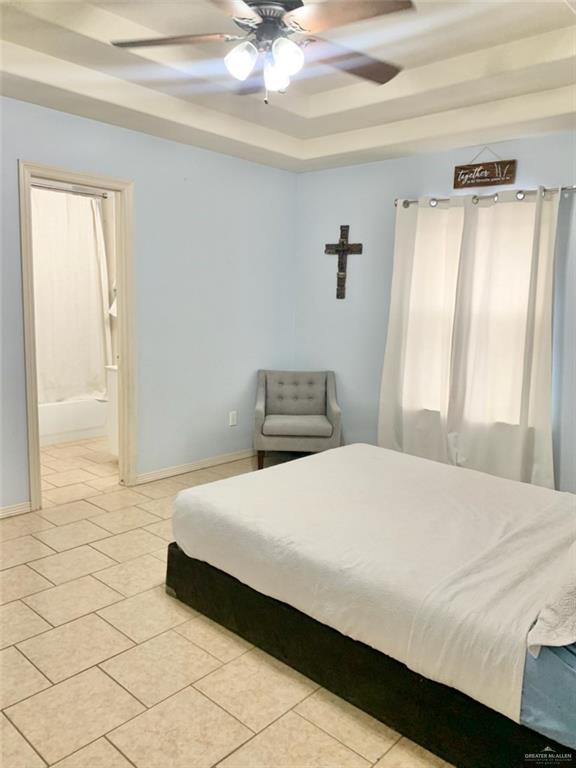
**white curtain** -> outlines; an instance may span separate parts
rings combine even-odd
[[[32,188],[32,227],[38,395],[40,403],[104,397],[106,393],[105,365],[111,362],[110,329],[108,310],[108,279],[102,220],[101,200],[65,192]]]
[[[551,380],[553,271],[559,194],[540,189],[519,199],[515,191],[504,192],[495,197],[458,196],[431,206],[428,198],[409,205],[398,200],[391,306],[382,382],[379,421],[379,441],[382,446],[518,480],[554,487],[551,424]]]

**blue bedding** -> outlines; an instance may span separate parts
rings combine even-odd
[[[528,653],[526,658],[521,705],[521,722],[528,727],[566,746],[576,749],[576,644],[560,647],[542,647],[539,656],[535,659]]]

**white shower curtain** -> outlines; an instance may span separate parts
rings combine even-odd
[[[105,365],[111,361],[110,327],[108,313],[108,278],[102,222],[101,200],[65,192],[32,188],[32,227],[38,396],[40,403],[105,397],[106,391]]]
[[[379,441],[382,446],[515,479],[554,487],[551,424],[551,379],[553,272],[559,193],[539,190],[519,199],[515,192],[503,192],[496,197],[457,196],[431,207],[429,198],[407,206],[398,201],[391,305],[382,382],[379,421]]]

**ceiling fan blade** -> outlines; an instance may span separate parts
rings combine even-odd
[[[243,36],[238,36],[220,33],[210,33],[206,34],[186,35],[148,39],[121,41],[113,41],[112,45],[121,48],[133,48],[158,46],[179,45],[208,42],[226,42],[244,39]]]
[[[331,28],[342,26],[355,22],[415,8],[411,0],[353,0],[336,0],[336,1],[317,3],[309,3],[285,14],[282,19],[287,25],[296,31],[311,34],[316,34]]]
[[[311,60],[343,70],[359,77],[380,84],[385,84],[397,75],[402,69],[394,65],[371,57],[357,51],[352,50],[331,41],[316,40],[311,48]]]
[[[262,20],[259,14],[258,14],[246,3],[242,0],[211,0],[212,3],[225,13],[234,18],[253,24],[259,24]]]

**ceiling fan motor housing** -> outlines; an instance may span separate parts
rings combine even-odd
[[[255,42],[261,50],[268,50],[275,39],[282,35],[289,35],[293,34],[294,30],[290,28],[284,23],[283,18],[286,13],[303,6],[302,0],[245,0],[246,4],[255,10],[262,19],[260,23],[255,26],[251,26],[251,30],[255,35],[256,39]],[[240,19],[235,19],[236,23],[245,28],[243,23]]]
[[[264,18],[270,14],[274,13],[278,16],[282,16],[283,14],[301,7],[304,5],[303,0],[244,0],[247,5],[254,9]]]

